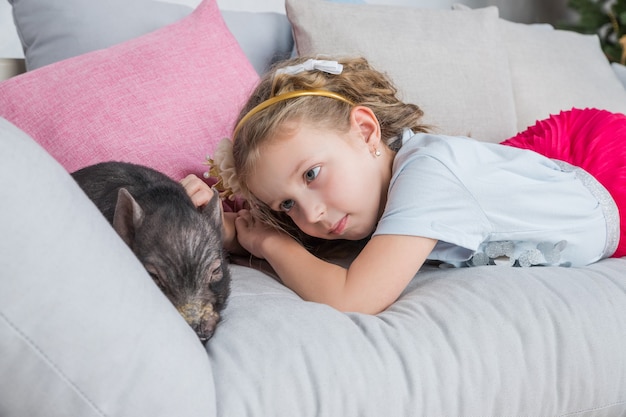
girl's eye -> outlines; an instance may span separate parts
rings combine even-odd
[[[320,167],[314,167],[306,172],[305,174],[305,178],[307,182],[311,182],[319,175]]]
[[[309,170],[305,172],[304,176],[305,182],[309,183],[315,180],[319,174],[320,170],[320,166],[309,169]],[[295,206],[295,201],[290,199],[291,200],[286,200],[280,203],[280,210],[284,212],[288,212]]]
[[[284,200],[280,205],[280,209],[285,212],[287,212],[292,209],[295,203],[293,200]]]

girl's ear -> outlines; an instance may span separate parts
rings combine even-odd
[[[378,147],[381,140],[381,131],[379,123],[374,113],[370,108],[363,106],[355,106],[351,111],[350,116],[351,128],[359,133],[366,144],[372,149],[374,149]]]

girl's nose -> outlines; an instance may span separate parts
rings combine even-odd
[[[302,212],[305,219],[308,223],[315,223],[319,222],[323,215],[325,211],[324,206],[321,202],[315,199],[310,199],[309,201],[302,205]]]

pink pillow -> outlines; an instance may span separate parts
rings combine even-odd
[[[230,135],[237,113],[258,80],[258,75],[225,25],[215,0],[204,0],[191,15],[175,23],[141,37],[113,46],[52,64],[0,83],[0,116],[7,119],[30,135],[70,172],[90,164],[108,160],[118,160],[146,164],[178,180],[190,173],[202,174],[207,168],[203,165],[206,155],[212,153],[218,140]]]

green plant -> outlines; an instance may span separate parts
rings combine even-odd
[[[598,34],[602,48],[608,59],[612,62],[626,63],[626,0],[569,0],[568,6],[578,14],[578,18],[576,22],[572,23],[562,23],[558,28],[572,30],[580,33],[591,34]]]

